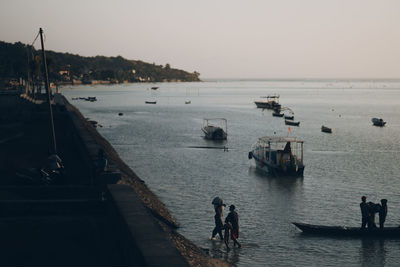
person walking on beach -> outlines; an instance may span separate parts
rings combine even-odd
[[[229,251],[229,236],[233,241],[235,246],[237,245],[241,249],[241,245],[237,240],[239,236],[239,223],[238,214],[235,210],[235,206],[234,205],[230,205],[229,209],[230,211],[228,215],[225,220],[226,225],[225,226],[225,232],[224,241],[227,248]],[[230,231],[230,236],[229,234]]]
[[[224,230],[223,219],[222,221],[224,207],[226,207],[226,204],[224,204],[221,198],[217,197],[215,197],[212,203],[214,206],[215,213],[214,218],[215,222],[215,226],[212,232],[211,240],[215,240],[216,238],[214,237],[218,234],[219,235],[221,240],[224,240],[222,233],[223,228]]]
[[[360,207],[361,211],[362,219],[361,229],[365,229],[367,224],[369,220],[369,210],[368,206],[366,202],[366,196],[362,196],[361,198],[362,202],[360,203]]]
[[[379,211],[379,221],[380,229],[382,229],[384,228],[384,224],[386,219],[388,209],[387,206],[387,199],[381,199],[381,203]]]

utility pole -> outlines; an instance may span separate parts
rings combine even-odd
[[[49,86],[48,74],[46,58],[44,46],[43,37],[43,31],[41,27],[39,32],[40,34],[42,53],[42,57],[43,65],[45,80],[45,87],[47,95],[48,100],[50,117],[51,135],[51,154],[57,154],[56,141],[55,131],[53,115],[51,101],[51,94]]]

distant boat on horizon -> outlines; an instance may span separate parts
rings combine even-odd
[[[300,125],[300,121],[296,122],[290,120],[286,120],[285,118],[285,124],[288,125],[295,126],[299,126]]]
[[[284,118],[286,120],[294,120],[294,116],[289,116],[285,115]]]
[[[253,102],[256,104],[257,108],[270,109],[280,109],[281,105],[279,103],[279,95],[270,95],[268,96],[262,96],[259,98],[264,98],[264,99],[256,101]],[[267,100],[264,100],[265,99]]]

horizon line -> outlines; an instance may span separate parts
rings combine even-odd
[[[400,77],[396,78],[391,77],[385,78],[347,78],[343,77],[339,78],[330,78],[326,77],[322,78],[291,78],[287,77],[283,78],[239,78],[235,77],[213,78],[208,77],[208,78],[199,78],[203,81],[222,81],[226,80],[235,81],[318,81],[316,80],[323,81],[400,81]]]

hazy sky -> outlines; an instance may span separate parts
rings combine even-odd
[[[40,0],[0,0],[0,40],[11,42],[19,41],[31,44],[40,26],[44,29],[46,36],[46,48],[57,51],[74,53],[86,56],[104,55],[109,56],[120,55],[129,59],[137,59],[158,64],[170,63],[172,67],[201,72],[201,78],[400,78],[400,0],[252,0],[245,1],[227,0]]]

